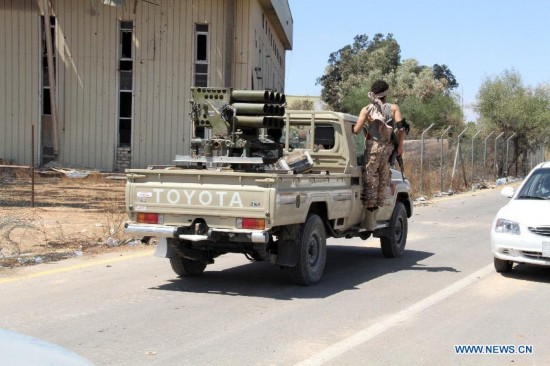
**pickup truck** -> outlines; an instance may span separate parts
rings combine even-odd
[[[384,206],[380,208],[376,216],[376,230],[367,232],[364,223],[365,209],[361,201],[364,146],[364,136],[352,134],[352,127],[358,118],[351,115],[334,112],[302,111],[286,111],[283,118],[284,124],[279,136],[260,136],[259,140],[269,140],[268,148],[280,145],[282,152],[280,160],[268,159],[274,153],[268,149],[249,157],[216,156],[210,150],[190,156],[177,156],[173,165],[127,170],[126,206],[130,221],[124,225],[126,233],[159,239],[154,255],[169,258],[172,269],[179,276],[199,276],[215,258],[226,253],[241,253],[253,261],[267,261],[288,270],[294,282],[303,285],[315,284],[322,278],[327,253],[326,238],[348,238],[359,237],[365,240],[372,236],[380,238],[382,254],[388,258],[401,257],[404,253],[407,237],[408,225],[413,209],[409,183],[400,172],[392,169],[392,181],[388,187]]]

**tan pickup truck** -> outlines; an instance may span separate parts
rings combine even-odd
[[[193,276],[201,274],[208,264],[214,263],[214,258],[227,253],[241,253],[255,261],[267,261],[289,270],[296,283],[305,285],[314,284],[321,279],[325,264],[327,238],[368,238],[372,235],[379,238],[383,255],[389,258],[403,256],[407,237],[408,221],[413,209],[408,182],[399,171],[392,170],[392,184],[387,188],[386,204],[377,213],[377,229],[373,232],[366,231],[362,225],[365,209],[361,201],[364,137],[352,134],[352,127],[357,117],[336,112],[287,111],[283,117],[284,125],[277,136],[259,135],[257,140],[267,142],[264,149],[248,157],[219,155],[210,151],[189,156],[177,156],[173,166],[127,170],[126,203],[130,221],[125,225],[125,231],[135,235],[160,238],[155,255],[169,258],[173,269],[179,276]],[[282,152],[278,158],[275,146],[279,146]]]

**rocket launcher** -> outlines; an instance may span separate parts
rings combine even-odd
[[[283,129],[286,98],[284,94],[266,90],[234,90],[230,88],[208,88],[198,87],[192,89],[192,101],[193,109],[192,116],[195,126],[210,128],[212,132],[212,136],[218,138],[230,138],[239,129],[245,128],[249,129],[272,128]]]

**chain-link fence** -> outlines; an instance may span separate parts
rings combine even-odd
[[[422,133],[420,140],[406,140],[404,148],[405,173],[411,182],[414,196],[430,195],[461,191],[479,187],[485,187],[501,183],[509,178],[519,178],[525,176],[535,165],[546,160],[545,141],[532,141],[526,148],[520,149],[516,146],[513,133],[490,132],[485,135],[480,131],[466,135],[467,128],[454,138],[448,135],[449,128],[443,131],[435,132],[429,128]]]

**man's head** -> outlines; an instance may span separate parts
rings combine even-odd
[[[377,80],[372,84],[371,88],[371,92],[373,92],[378,99],[386,98],[385,97],[389,89],[389,87],[388,83],[382,80]]]

